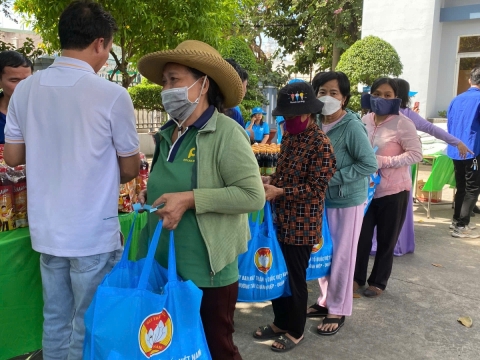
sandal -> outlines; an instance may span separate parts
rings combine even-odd
[[[275,339],[275,342],[277,342],[284,346],[283,348],[278,348],[273,346],[273,344],[272,343],[271,349],[272,351],[279,352],[286,352],[291,350],[295,348],[296,346],[301,344],[304,339],[304,337],[296,344],[290,339],[286,336],[282,335]]]
[[[253,333],[253,337],[257,339],[271,339],[279,336],[286,333],[287,332],[276,332],[272,329],[271,325],[260,326],[257,330],[256,329]],[[256,334],[259,330],[261,333],[261,335]]]
[[[336,324],[338,325],[336,329],[328,331],[325,331],[317,328],[317,333],[320,335],[324,336],[328,336],[336,334],[344,324],[345,320],[345,316],[340,317],[342,318],[325,318],[322,323],[322,325],[325,324]]]
[[[374,286],[370,286],[363,292],[364,296],[372,298],[380,296],[383,292],[383,290],[378,288]]]
[[[310,318],[311,317],[324,317],[328,315],[328,309],[325,307],[321,306],[316,303],[309,307],[309,309],[314,309],[315,311],[306,313],[306,317]]]

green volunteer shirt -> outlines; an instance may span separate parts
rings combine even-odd
[[[177,127],[172,122],[172,126],[166,126],[160,133],[160,153],[148,180],[147,191],[149,203],[153,203],[157,198],[166,193],[190,191],[196,188],[196,158],[197,152],[196,145],[197,127],[191,126],[173,145],[171,139],[173,131],[177,131]],[[238,261],[236,260],[212,276],[207,249],[198,226],[195,210],[187,210],[183,216],[178,226],[174,232],[176,257],[177,261],[177,273],[185,280],[191,280],[199,287],[220,287],[230,285],[238,280]],[[161,235],[160,241],[156,254],[156,259],[162,266],[167,267],[168,263],[169,232],[164,229]],[[148,222],[149,234],[153,235],[159,216],[150,213]]]

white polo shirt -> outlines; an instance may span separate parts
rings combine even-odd
[[[103,219],[117,214],[120,176],[117,156],[126,157],[139,153],[139,142],[135,124],[134,109],[128,92],[122,87],[97,76],[90,65],[77,59],[59,56],[48,69],[38,72],[24,80],[17,86],[9,104],[5,131],[6,143],[25,143],[28,196],[28,215],[33,249],[39,252],[62,257],[79,257],[109,252],[121,248],[119,221],[115,218],[108,220]]]

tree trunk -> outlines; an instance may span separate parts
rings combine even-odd
[[[332,58],[332,66],[331,71],[335,71],[335,69],[340,59],[340,54],[341,50],[340,48],[336,46],[335,41],[333,45]]]

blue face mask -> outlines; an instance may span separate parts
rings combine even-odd
[[[401,99],[397,98],[393,99],[385,99],[377,96],[373,96],[370,94],[363,94],[361,98],[361,107],[365,109],[370,109],[374,113],[381,116],[386,115],[398,115],[401,103]]]

